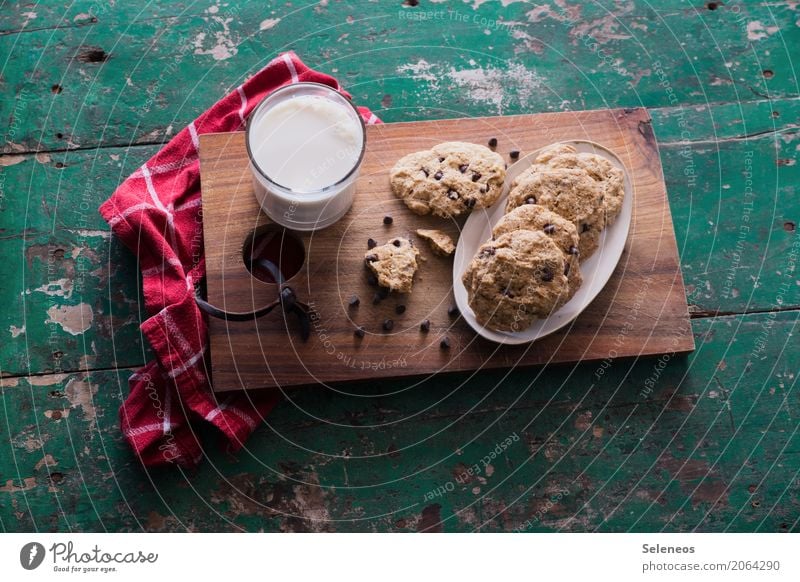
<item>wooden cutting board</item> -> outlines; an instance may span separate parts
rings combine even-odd
[[[691,351],[694,346],[673,228],[657,146],[648,114],[644,109],[621,109],[387,124],[367,127],[367,146],[354,205],[339,223],[316,233],[295,233],[305,248],[305,260],[300,271],[288,281],[302,301],[311,304],[318,315],[307,342],[301,341],[296,320],[278,310],[253,322],[228,322],[212,318],[208,321],[214,391],[224,391],[433,374],[484,368],[501,368]],[[452,304],[452,259],[434,256],[425,242],[412,235],[423,257],[411,295],[393,295],[373,306],[375,288],[368,284],[363,261],[369,237],[382,244],[392,237],[412,233],[419,228],[441,228],[456,237],[461,223],[413,215],[390,191],[387,174],[399,157],[444,141],[459,140],[485,144],[492,136],[498,139],[497,151],[506,157],[509,151],[529,152],[559,140],[586,139],[600,143],[616,153],[631,176],[635,197],[633,217],[625,253],[606,288],[572,325],[531,345],[500,346],[479,338],[462,319],[447,315]],[[243,132],[200,135],[200,149],[204,234],[208,301],[231,311],[251,311],[272,302],[277,296],[277,285],[254,278],[244,265],[244,246],[253,232],[275,227],[258,206],[252,191]],[[382,329],[382,321],[391,318],[395,326],[389,333]],[[419,332],[421,320],[430,319],[430,333]],[[367,329],[363,340],[352,334],[357,325]],[[353,294],[361,299],[357,309],[347,305]],[[440,349],[440,340],[447,336],[451,348]],[[386,214],[394,219],[389,227],[382,223]],[[402,303],[406,311],[398,316],[395,308]]]

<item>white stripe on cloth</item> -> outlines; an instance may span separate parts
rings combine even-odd
[[[177,368],[174,368],[167,373],[170,378],[174,378],[182,374],[191,368],[194,368],[195,364],[204,356],[206,349],[204,346],[200,351],[195,354],[186,362]],[[196,369],[192,369],[196,376],[202,379],[202,374]]]
[[[367,121],[367,125],[371,125],[376,124],[378,120],[377,116],[373,113],[372,113]]]
[[[199,139],[195,125],[193,120],[188,127],[191,138],[195,151],[199,152]]]
[[[145,277],[156,275],[163,272],[167,266],[181,267],[182,269],[183,266],[180,260],[176,257],[172,257],[165,260],[159,265],[142,270],[142,276]]]
[[[140,203],[129,207],[121,213],[115,216],[109,220],[109,224],[112,228],[117,224],[125,219],[130,215],[136,212],[146,210],[157,210],[157,208],[150,204],[146,203]]]
[[[170,432],[171,428],[171,419],[170,415],[171,399],[171,393],[168,388],[165,392],[164,404],[163,411],[164,415],[163,422],[163,432],[166,434]]]
[[[151,175],[158,175],[181,169],[191,164],[197,160],[197,155],[193,154],[179,161],[162,164],[148,168]],[[139,178],[143,177],[142,169],[140,166],[130,177],[135,178]]]
[[[197,352],[194,351],[191,345],[181,331],[179,326],[175,322],[166,309],[160,312],[163,316],[163,320],[169,333],[169,337],[177,341],[181,359],[188,358],[181,366],[172,369],[167,372],[167,377],[174,378],[190,369],[201,382],[204,378],[200,371],[193,367],[204,355],[206,349],[205,345]]]
[[[126,436],[131,437],[139,436],[146,433],[150,432],[159,431],[163,428],[163,423],[154,423],[140,426],[126,430],[124,433]]]
[[[230,409],[235,415],[244,420],[247,425],[253,430],[257,427],[257,425],[253,418],[245,413],[240,409],[236,407]]]
[[[296,69],[290,55],[287,53],[282,54],[282,59],[285,63],[290,73],[291,77],[293,83],[297,83],[299,79]]]
[[[247,98],[242,86],[237,87],[237,91],[240,97],[241,101],[241,106],[239,110],[239,117],[244,125],[245,119],[244,115],[246,110],[247,104]]]
[[[219,405],[213,409],[204,417],[206,421],[211,421],[218,416],[221,412],[227,408],[227,404],[224,403]]]
[[[143,176],[146,183],[148,192],[156,207],[165,212],[169,218],[169,213],[167,209],[159,198],[154,186],[149,168],[148,168],[146,164],[140,167]]]
[[[181,212],[181,211],[197,207],[202,205],[202,199],[198,197],[197,199],[192,200],[180,205],[173,208],[173,212]]]

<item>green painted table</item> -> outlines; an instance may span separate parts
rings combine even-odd
[[[799,252],[800,184],[800,90],[793,65],[800,53],[800,13],[795,2],[603,2],[421,1],[416,8],[394,1],[190,2],[116,3],[76,0],[66,10],[61,2],[19,2],[0,12],[0,131],[0,374],[0,531],[178,531],[193,530],[344,531],[783,531],[800,530],[800,457],[797,326],[800,304]],[[217,434],[199,427],[208,458],[196,471],[144,469],[121,440],[116,417],[131,373],[151,356],[138,331],[142,313],[136,260],[111,235],[95,210],[121,180],[202,110],[282,50],[294,49],[309,65],[337,76],[352,94],[388,122],[466,116],[627,106],[649,107],[661,153],[697,345],[695,354],[610,362],[599,375],[597,363],[438,378],[405,390],[407,381],[351,386],[349,396],[318,388],[293,390],[238,455],[221,451]]]

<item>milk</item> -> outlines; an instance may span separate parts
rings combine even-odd
[[[247,143],[255,195],[265,213],[275,222],[296,230],[316,230],[332,224],[344,215],[352,204],[366,138],[364,124],[357,110],[344,96],[327,86],[313,83],[297,83],[277,90],[265,99],[252,113],[247,126]]]
[[[252,153],[255,162],[272,181],[298,193],[315,191],[335,184],[343,179],[357,163],[361,151],[362,133],[360,125],[356,124],[345,108],[326,98],[310,95],[303,95],[286,100],[269,109],[254,124],[250,134]]]

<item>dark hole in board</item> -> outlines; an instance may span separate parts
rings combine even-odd
[[[795,222],[791,221],[786,221],[783,226],[785,231],[790,232],[795,232],[796,228],[796,226]]]
[[[270,225],[264,228],[258,229],[247,238],[243,249],[243,259],[246,267],[253,276],[262,281],[275,284],[283,284],[299,272],[305,262],[305,251],[303,242],[292,232],[277,226]]]
[[[768,69],[763,71],[762,70],[762,74],[765,79],[770,79],[774,77],[774,72],[771,70]]]
[[[104,62],[108,59],[108,55],[103,49],[97,48],[88,48],[82,50],[78,55],[78,60],[82,62],[89,63],[97,63]]]
[[[59,94],[62,93],[63,89],[60,84],[53,84],[51,88],[51,92],[55,94]]]
[[[63,139],[63,134],[59,132],[55,134],[57,139]]]
[[[719,5],[718,2],[709,2],[705,5],[707,9],[712,11],[717,9]]]

